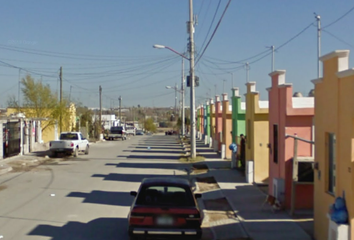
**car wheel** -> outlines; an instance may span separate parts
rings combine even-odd
[[[78,148],[76,147],[74,151],[74,152],[73,156],[76,157],[78,157]]]
[[[85,155],[88,155],[89,153],[89,145],[87,145],[85,151]]]

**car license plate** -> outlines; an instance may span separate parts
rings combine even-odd
[[[157,220],[156,219],[158,225],[173,225],[174,222],[172,217],[169,217],[165,216],[163,217],[158,217]]]

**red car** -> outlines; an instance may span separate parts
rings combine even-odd
[[[180,178],[170,177],[168,178],[148,178],[143,180],[138,192],[132,191],[130,194],[135,197],[128,216],[129,232],[130,239],[136,239],[154,237],[179,237],[182,239],[200,239],[202,234],[201,226],[202,220],[201,214],[196,199],[201,197],[201,194],[193,194],[188,180]]]

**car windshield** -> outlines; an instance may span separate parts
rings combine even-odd
[[[155,206],[174,206],[178,207],[185,206],[189,206],[191,207],[196,206],[190,190],[181,187],[175,186],[150,186],[142,189],[139,193],[136,204],[140,205]]]
[[[60,140],[78,140],[78,136],[77,134],[69,133],[64,133],[60,135]]]

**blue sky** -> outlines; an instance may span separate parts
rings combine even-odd
[[[153,44],[163,44],[181,52],[185,52],[188,38],[186,23],[189,17],[189,0],[139,0],[97,1],[77,0],[73,1],[23,0],[2,0],[0,33],[0,107],[6,107],[8,98],[13,94],[17,97],[19,77],[24,77],[27,70],[35,78],[49,84],[54,91],[58,91],[58,72],[62,65],[64,79],[63,86],[64,94],[90,107],[97,107],[99,103],[98,88],[102,85],[103,99],[103,106],[107,108],[118,105],[118,96],[122,96],[124,106],[146,106],[165,107],[174,106],[174,91],[166,89],[167,85],[181,84],[181,57],[166,49],[153,49]],[[195,68],[201,84],[196,90],[196,104],[205,102],[206,97],[220,94],[224,91],[230,94],[232,71],[234,78],[234,86],[240,88],[241,95],[245,94],[246,72],[242,64],[237,62],[267,50],[266,46],[280,46],[315,21],[314,12],[321,15],[322,26],[329,24],[344,14],[354,6],[354,2],[349,0],[334,1],[326,0],[299,1],[269,0],[247,1],[233,0],[230,5],[213,39]],[[317,31],[315,26],[311,26],[299,36],[275,53],[275,69],[287,70],[286,81],[293,84],[295,91],[299,91],[306,95],[313,87],[311,80],[317,78]],[[208,41],[228,1],[222,0],[217,11],[219,0],[194,0],[194,13],[198,15],[198,24],[195,30],[195,41],[197,52],[201,54],[203,42]],[[339,49],[353,50],[354,42],[354,10],[341,20],[327,28],[322,34],[322,54]],[[266,88],[270,86],[271,55],[250,65],[250,81],[258,82],[256,88],[264,101],[268,98]],[[189,104],[189,87],[187,91],[186,104]],[[188,62],[185,62],[185,71],[189,70]],[[257,57],[248,61],[253,62]]]

